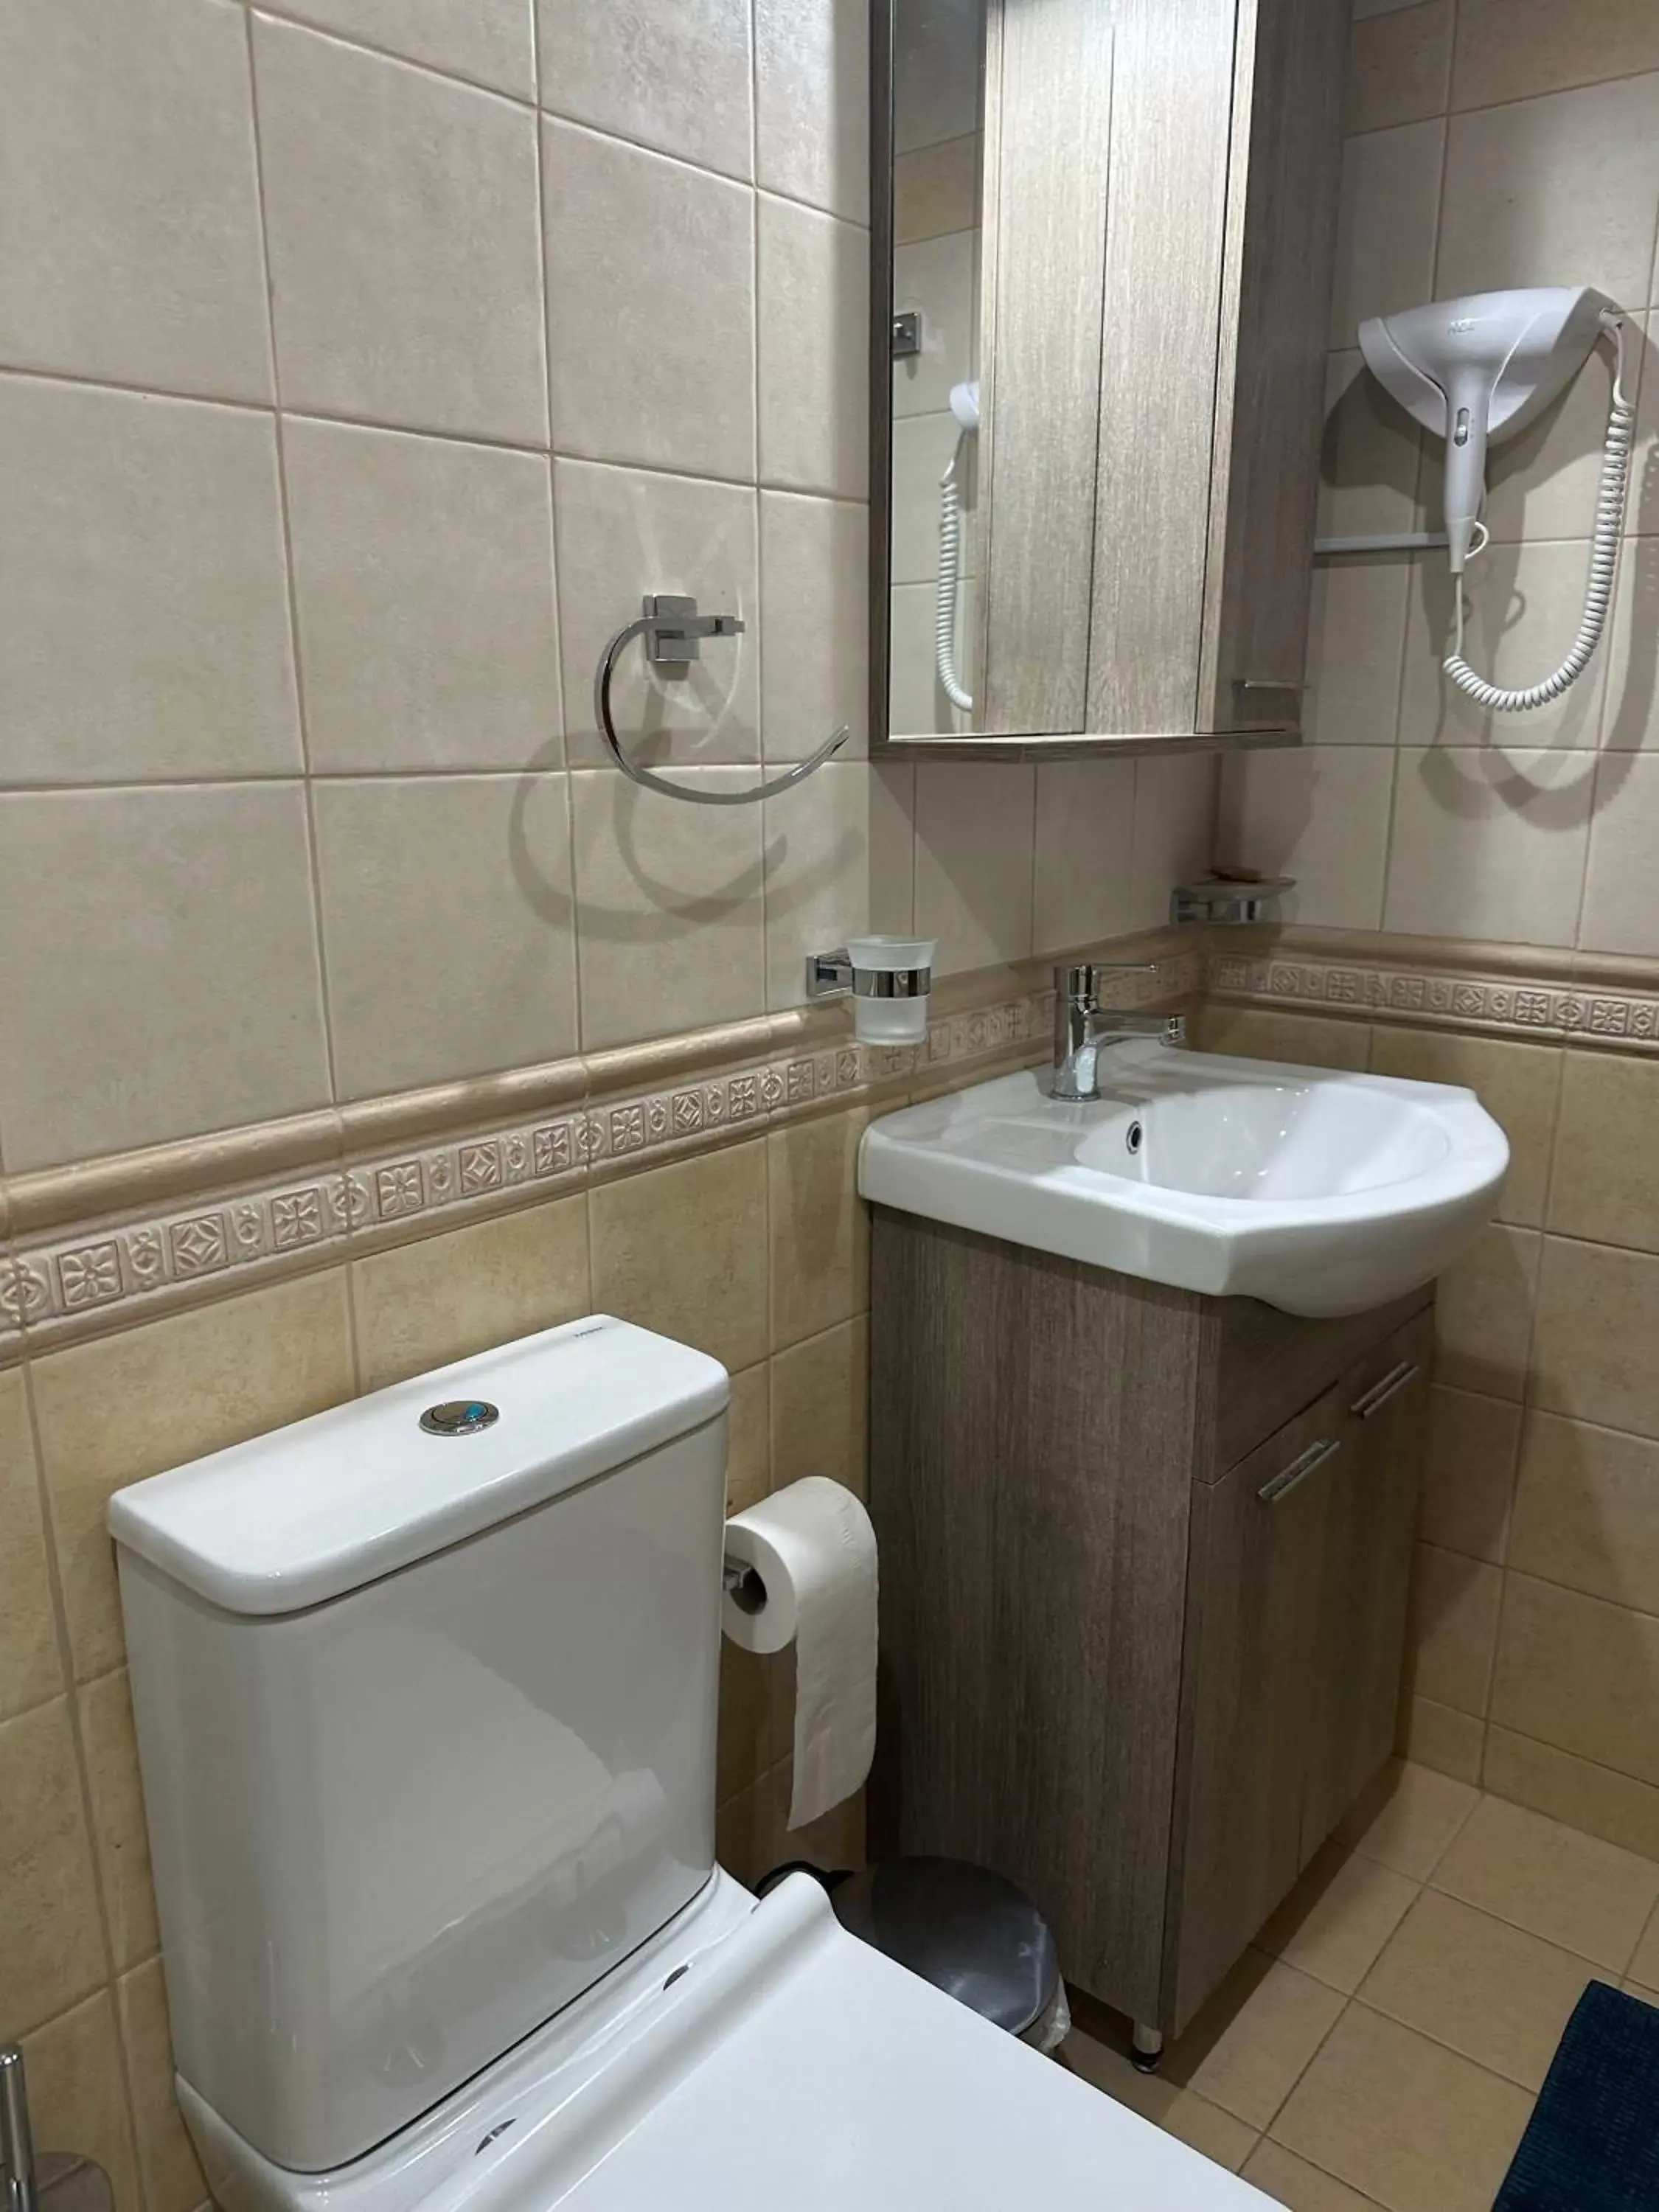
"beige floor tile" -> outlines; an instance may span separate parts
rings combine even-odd
[[[1659,1789],[1495,1724],[1487,1731],[1483,1781],[1489,1792],[1554,1818],[1652,1860],[1659,1861]]]
[[[1589,1961],[1431,1889],[1422,1893],[1361,1987],[1362,2001],[1534,2093],[1540,2089],[1564,2027],[1595,1970]]]
[[[1486,1796],[1431,1876],[1432,1887],[1576,1953],[1616,1974],[1625,1972],[1659,1893],[1659,1865],[1517,1806]]]
[[[1643,1985],[1633,1978],[1626,1978],[1621,1985],[1625,1991],[1639,1998],[1644,2002],[1659,2008],[1659,1990]]]
[[[1376,2200],[1364,2196],[1272,2141],[1264,2138],[1243,2166],[1242,2177],[1292,2212],[1371,2212]]]
[[[1258,2140],[1257,2131],[1189,2089],[1178,2095],[1162,2122],[1164,2131],[1176,2136],[1213,2162],[1237,2172]]]
[[[1479,1791],[1450,1776],[1411,1760],[1392,1760],[1336,1830],[1336,1841],[1360,1855],[1376,1861],[1413,1881],[1425,1881],[1478,1802]]]
[[[1406,1913],[1419,1889],[1416,1883],[1374,1859],[1347,1856],[1334,1845],[1327,1845],[1256,1940],[1261,1948],[1334,1989],[1351,1995],[1358,1987]]]
[[[1533,2100],[1527,2092],[1358,2002],[1348,2008],[1274,2124],[1273,2138],[1394,2212],[1488,2212],[1529,2115]]]
[[[1071,2070],[1114,2100],[1161,2127],[1180,2099],[1189,2093],[1163,2072],[1144,2075],[1132,2066],[1127,2054],[1127,2024],[1073,1994],[1073,2027],[1062,2048],[1063,2059]],[[1079,2010],[1089,2023],[1085,2028],[1076,2024]]]
[[[1165,2058],[1168,2078],[1193,2090],[1258,2132],[1267,2127],[1342,2010],[1343,1996],[1328,1984],[1252,1948],[1242,1960]]]
[[[1627,1972],[1629,1979],[1646,1988],[1659,1988],[1659,1908],[1656,1908],[1629,1963]]]

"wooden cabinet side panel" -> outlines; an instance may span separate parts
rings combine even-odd
[[[969,1856],[1020,1882],[1054,1924],[1065,1971],[1110,2003],[1150,2019],[1159,1991],[1178,1716],[1193,1428],[1203,1334],[1200,1300],[878,1209],[872,1245],[871,1504],[882,1553],[882,1636],[903,1850]]]

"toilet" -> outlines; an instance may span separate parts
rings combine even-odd
[[[842,1930],[817,1883],[793,1875],[758,1902],[714,1862],[715,1749],[727,1376],[710,1358],[602,1316],[541,1333],[133,1486],[111,1502],[181,2105],[216,2202],[231,2212],[1008,2212],[1057,2203],[1219,2212],[1268,2200]]]

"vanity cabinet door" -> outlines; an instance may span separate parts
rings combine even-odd
[[[1333,1469],[1327,1543],[1325,1621],[1322,1635],[1302,1850],[1305,1863],[1394,1749],[1413,1537],[1426,1426],[1433,1320],[1426,1312],[1392,1337],[1344,1381],[1344,1449]]]
[[[1194,1485],[1184,1660],[1182,1750],[1179,1771],[1178,1874],[1171,1889],[1174,1987],[1165,2021],[1178,2033],[1292,1884],[1301,1867],[1310,1741],[1328,1620],[1324,1575],[1334,1477],[1352,1443],[1341,1389],[1326,1394],[1215,1483]]]

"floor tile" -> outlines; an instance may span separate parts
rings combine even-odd
[[[1659,2008],[1659,1990],[1640,1984],[1633,1978],[1626,1978],[1622,1985],[1626,1992],[1639,1998],[1644,2002]]]
[[[1345,1855],[1336,1845],[1327,1845],[1316,1857],[1297,1887],[1261,1930],[1257,1944],[1286,1963],[1346,1994],[1354,1992],[1413,1902],[1419,1886],[1376,1860]]]
[[[1423,1892],[1360,1988],[1360,2000],[1534,2093],[1540,2089],[1563,2031],[1595,1968],[1588,1960],[1431,1889]]]
[[[1262,2140],[1241,2169],[1243,2177],[1291,2212],[1372,2212],[1376,2200],[1364,2196],[1269,2139]]]
[[[1498,1798],[1484,1797],[1435,1870],[1431,1886],[1566,1948],[1617,1974],[1625,1972],[1659,1893],[1659,1864]]]
[[[1062,2048],[1063,2061],[1071,2070],[1107,2095],[1157,2124],[1162,2125],[1184,2092],[1182,2086],[1162,2074],[1142,2075],[1131,2065],[1125,2048],[1119,2048],[1116,2034],[1096,2033],[1078,2027],[1074,2025]],[[1127,2023],[1121,2039],[1127,2044]]]
[[[1413,1761],[1394,1760],[1381,1772],[1336,1831],[1336,1841],[1415,1881],[1425,1881],[1477,1804],[1480,1793],[1474,1786]]]
[[[1176,2098],[1162,2121],[1163,2128],[1212,2161],[1237,2172],[1259,2141],[1257,2131],[1192,2090],[1184,2090]]]
[[[1273,2138],[1394,2212],[1488,2212],[1529,2115],[1534,2100],[1523,2090],[1359,2003],[1349,2007],[1273,2125]]]
[[[1656,1906],[1628,1963],[1627,1972],[1630,1979],[1649,1987],[1659,1987],[1659,1906]]]
[[[1184,2084],[1258,2132],[1267,2128],[1337,2019],[1345,2000],[1337,1990],[1254,1948],[1239,1963],[1170,2052],[1164,2063],[1170,2079]]]

